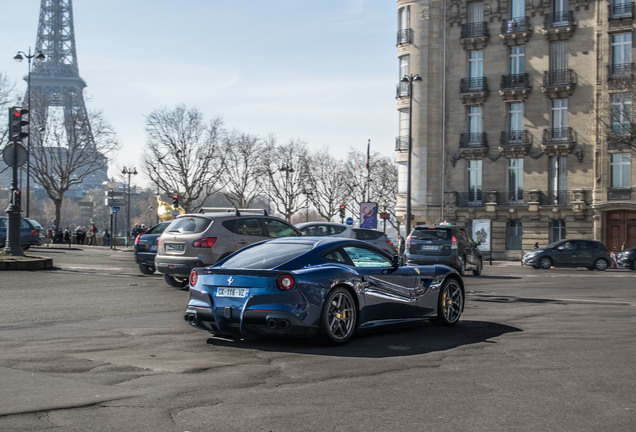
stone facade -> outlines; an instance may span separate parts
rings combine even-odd
[[[398,56],[401,75],[418,76],[423,80],[411,82],[412,96],[398,90],[396,97],[401,124],[395,152],[400,174],[397,213],[404,219],[406,211],[406,163],[408,155],[406,119],[411,116],[412,175],[411,179],[413,224],[447,221],[472,229],[472,220],[490,220],[492,257],[517,259],[523,251],[564,237],[597,239],[613,250],[636,245],[636,153],[632,136],[617,143],[612,133],[617,106],[625,107],[623,125],[632,125],[630,104],[612,105],[616,93],[623,93],[630,102],[635,89],[632,42],[634,11],[633,3],[583,0],[560,2],[537,0],[414,1],[398,0]]]

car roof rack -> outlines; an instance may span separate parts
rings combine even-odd
[[[253,208],[240,209],[235,207],[202,207],[199,211],[199,213],[230,213],[234,212],[236,216],[241,216],[241,213],[254,214],[260,214],[266,216],[268,216],[267,210],[263,209]]]

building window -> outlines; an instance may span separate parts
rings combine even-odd
[[[475,51],[471,51],[469,55],[469,78],[483,78],[483,72],[484,50],[477,50]]]
[[[618,33],[612,35],[612,66],[611,70],[613,76],[626,76],[631,73],[632,53],[632,32],[626,33]]]
[[[410,6],[406,6],[406,7],[399,8],[398,13],[398,30],[403,31],[401,30],[406,30],[410,29]]]
[[[398,174],[398,193],[407,194],[407,183],[408,171],[407,162],[397,162]]]
[[[550,243],[557,241],[562,240],[566,238],[566,225],[565,220],[559,219],[561,220],[552,220],[550,223],[550,240],[549,238]]]
[[[611,105],[612,113],[611,111],[612,130],[616,135],[623,136],[627,136],[631,134],[631,98],[629,93],[613,93],[611,96]]]
[[[468,162],[468,201],[470,205],[481,205],[482,201],[482,160],[472,160]]]
[[[400,75],[398,79],[400,80],[405,77],[409,75],[409,55],[406,55],[399,58],[399,75]]]
[[[511,16],[514,21],[516,21],[525,17],[525,0],[511,0]]]
[[[568,99],[554,99],[552,102],[552,139],[555,140],[561,140],[559,141],[567,140],[568,136],[567,132],[568,122]]]
[[[481,138],[481,134],[483,129],[482,105],[474,105],[469,107],[468,111],[469,127],[469,132],[471,135],[471,142],[475,141],[480,142]],[[474,134],[475,138],[472,138]]]
[[[558,71],[563,71],[568,69],[568,41],[555,41],[550,43],[550,62],[549,66],[551,72]]]
[[[523,185],[523,178],[524,162],[523,158],[517,158],[513,159],[509,159],[508,174],[508,200],[511,202],[523,202],[523,194],[524,190]]]
[[[631,154],[627,153],[622,154],[611,154],[611,182],[610,186],[613,188],[631,188]]]
[[[467,23],[480,23],[484,21],[484,12],[483,1],[471,1],[467,3]]]
[[[569,12],[568,0],[553,0],[553,12],[554,14],[553,23],[555,26],[566,25],[568,24],[568,10]]]
[[[506,250],[521,250],[522,246],[522,220],[507,220],[506,239]]]
[[[521,45],[517,46],[510,47],[510,75],[519,75],[525,73],[525,45]]]
[[[550,204],[565,204],[567,195],[567,156],[551,156],[549,159],[549,183],[548,187]]]
[[[508,126],[509,132],[510,142],[520,142],[523,137],[523,128],[524,110],[523,103],[510,103],[508,109]]]

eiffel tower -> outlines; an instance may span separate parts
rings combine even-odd
[[[35,52],[41,51],[47,58],[43,61],[35,61],[31,72],[30,81],[30,89],[31,98],[37,97],[38,104],[32,104],[31,113],[31,118],[42,125],[46,123],[50,107],[62,107],[66,124],[73,124],[73,118],[88,118],[83,93],[86,83],[79,75],[73,21],[72,0],[41,0],[38,30]],[[101,188],[103,182],[108,180],[106,160],[104,157],[103,167],[93,174],[86,177],[78,189],[85,189]],[[88,125],[82,136],[87,137],[87,146],[94,145],[93,136]]]

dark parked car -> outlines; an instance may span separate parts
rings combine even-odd
[[[434,264],[444,264],[454,267],[463,276],[467,270],[472,270],[474,276],[479,276],[483,268],[483,260],[478,246],[464,229],[458,226],[448,225],[421,225],[415,227],[406,239],[405,254],[406,263],[423,265]]]
[[[158,239],[165,229],[170,225],[171,221],[164,221],[150,228],[137,236],[134,243],[134,255],[135,261],[139,266],[140,271],[144,274],[153,274],[156,270],[154,261],[157,251],[157,243]]]
[[[628,250],[620,252],[621,253],[616,254],[616,260],[618,265],[622,267],[626,267],[632,270],[636,270],[636,247]]]
[[[397,253],[396,249],[384,232],[373,229],[363,228],[356,228],[343,224],[328,222],[307,222],[295,225],[305,236],[328,236],[353,238],[364,241],[381,249],[392,255]]]
[[[552,267],[585,267],[591,270],[605,270],[612,264],[612,258],[608,249],[601,242],[590,240],[578,240],[566,239],[554,242],[543,248],[539,248],[525,253],[522,258],[522,264],[531,266],[537,269],[548,269]]]
[[[38,246],[43,243],[44,233],[44,229],[40,223],[33,219],[27,218],[22,218],[20,225],[20,244],[22,249],[26,250],[31,246]],[[5,247],[7,234],[7,221],[6,216],[0,216],[0,248]]]
[[[203,213],[178,215],[159,238],[155,266],[158,271],[164,274],[164,281],[175,288],[185,288],[188,283],[188,277],[193,267],[200,267],[213,264],[247,245],[271,238],[293,236],[302,236],[301,232],[293,226],[280,218],[269,216],[262,210],[238,210],[224,211],[220,209],[203,209]]]
[[[184,318],[192,326],[221,336],[240,337],[262,335],[311,336],[320,334],[326,341],[337,345],[346,342],[357,329],[366,329],[389,324],[432,320],[440,325],[451,326],[458,322],[464,308],[465,296],[463,283],[459,274],[448,266],[404,266],[400,256],[392,256],[362,241],[338,237],[302,237],[298,238],[279,238],[250,245],[210,267],[194,268],[190,275],[190,298]]]

